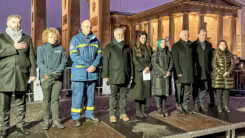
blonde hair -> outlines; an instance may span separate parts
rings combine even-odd
[[[56,44],[60,44],[61,42],[61,37],[59,32],[56,28],[50,27],[52,28],[48,28],[44,30],[42,34],[42,38],[43,44],[47,43],[48,41],[48,34],[50,33],[54,34],[57,38],[57,40]]]

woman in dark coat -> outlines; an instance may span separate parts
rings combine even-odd
[[[230,112],[230,111],[228,107],[229,103],[229,99],[230,89],[234,87],[234,59],[232,53],[228,50],[226,41],[225,40],[221,40],[220,42],[219,40],[218,46],[212,59],[212,66],[213,70],[212,79],[212,87],[216,89],[216,96],[217,100],[216,101],[217,105],[217,109],[220,114],[222,111],[222,93],[224,96],[224,111],[226,112]]]
[[[155,95],[155,98],[157,109],[158,107],[157,114],[162,117],[167,117],[168,115],[167,111],[165,109],[165,105],[167,97],[168,96],[169,96],[171,88],[171,73],[173,66],[173,60],[171,54],[166,46],[166,42],[165,39],[159,39],[157,43],[157,52],[155,52],[152,56],[152,64],[153,68],[152,72],[153,76],[152,87],[152,94]]]
[[[145,111],[146,99],[150,97],[151,95],[151,80],[143,80],[143,70],[146,74],[150,73],[151,65],[151,49],[149,45],[147,43],[147,34],[144,32],[140,32],[137,38],[137,41],[135,46],[132,50],[133,67],[134,75],[133,84],[132,88],[129,92],[129,97],[130,99],[134,99],[136,103],[136,116],[140,118],[147,117],[147,116],[145,113]]]

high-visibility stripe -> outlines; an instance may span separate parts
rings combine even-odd
[[[98,45],[96,44],[90,44],[90,46],[93,46],[98,47]]]
[[[86,110],[94,110],[94,107],[86,107]],[[84,108],[85,108],[85,107],[84,106]]]
[[[87,44],[80,44],[82,45],[77,45],[76,48],[83,47],[87,46]]]
[[[76,68],[84,68],[84,66],[76,66]]]
[[[71,112],[77,113],[81,113],[82,112],[82,108],[78,109],[71,108]]]
[[[73,77],[72,73],[71,75],[71,79]]]
[[[75,50],[71,50],[70,53],[70,55],[75,52],[77,53],[79,51]]]
[[[98,49],[97,53],[101,53],[103,51],[99,50]]]

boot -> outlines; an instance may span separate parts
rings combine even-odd
[[[141,106],[140,102],[136,101],[136,117],[139,118],[143,118],[144,117],[141,110]]]
[[[56,120],[53,120],[52,127],[60,128],[61,129],[65,128],[65,126],[60,123],[58,119],[54,119]]]
[[[158,108],[157,113],[158,116],[163,117],[164,117],[163,113],[162,108]]]
[[[163,112],[162,110],[164,117],[168,117],[169,116],[168,113],[165,108],[163,108]]]
[[[222,112],[222,108],[221,105],[218,105],[217,108],[218,113],[221,113]]]
[[[81,126],[81,122],[78,118],[77,120],[74,120],[74,127],[78,127]]]
[[[44,120],[42,123],[42,129],[47,130],[49,129],[50,125],[49,120]]]
[[[141,104],[141,110],[144,118],[145,117],[146,119],[147,115],[145,112],[145,104]]]
[[[224,106],[224,111],[228,113],[230,112],[230,111],[228,107],[229,106]]]

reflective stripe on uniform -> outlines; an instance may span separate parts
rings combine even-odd
[[[99,50],[98,49],[97,53],[101,53],[103,51]]]
[[[89,107],[83,106],[83,109],[90,110],[94,110],[94,107]]]
[[[76,68],[84,68],[84,66],[76,66]]]
[[[72,73],[71,75],[71,79],[73,77]]]
[[[77,53],[79,51],[75,50],[71,50],[70,53],[70,55],[75,52]]]
[[[94,46],[98,48],[98,45],[96,44],[90,44],[90,46]]]
[[[77,113],[81,113],[82,112],[82,108],[78,109],[71,108],[71,112]]]
[[[83,47],[87,46],[87,44],[80,44],[82,45],[77,45],[76,48]]]

